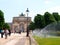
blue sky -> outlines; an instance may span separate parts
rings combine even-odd
[[[26,9],[29,8],[29,12],[30,10],[29,15],[31,18],[32,16],[32,21],[35,15],[36,17],[37,12],[38,13],[43,15],[45,11],[46,12],[47,11],[51,13],[54,12],[59,12],[60,15],[60,0],[0,0],[0,11],[1,9],[4,13],[5,22],[12,22],[13,17],[19,16],[20,13],[21,15],[22,11],[25,15],[26,13]]]

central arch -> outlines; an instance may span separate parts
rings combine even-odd
[[[24,24],[22,23],[18,26],[20,27],[20,31],[23,32],[24,32]]]

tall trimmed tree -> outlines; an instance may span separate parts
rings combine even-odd
[[[60,17],[58,13],[56,12],[52,13],[52,14],[57,22],[59,22],[60,21]]]
[[[4,14],[0,9],[0,29],[4,28],[3,27],[4,21]]]
[[[48,12],[45,12],[44,16],[46,25],[50,24],[51,23],[56,22],[56,21],[53,15]]]
[[[36,28],[40,28],[40,29],[44,27],[45,25],[44,17],[42,15],[38,14],[37,14],[37,16],[35,16],[34,20]]]
[[[35,28],[35,23],[33,22],[31,22],[29,26],[29,30],[34,30]]]
[[[10,27],[8,23],[4,23],[3,28],[6,29],[10,29]]]

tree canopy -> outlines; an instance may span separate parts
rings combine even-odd
[[[9,27],[8,23],[5,23],[4,14],[0,9],[0,29],[7,28],[5,29],[10,29],[10,25]]]
[[[6,29],[10,29],[10,27],[8,23],[4,23],[3,28]]]
[[[38,13],[36,17],[35,15],[34,21],[37,29],[38,28],[43,28],[45,24],[45,22],[43,21],[45,21],[43,16],[39,14]]]
[[[57,22],[59,22],[60,20],[60,15],[56,12],[52,13],[52,14]]]
[[[32,29],[34,28],[34,29],[39,28],[40,29],[44,28],[46,26],[49,25],[49,24],[54,23],[54,22],[57,23],[57,22],[60,22],[60,15],[57,13],[56,12],[53,12],[52,14],[48,12],[45,12],[44,15],[38,14],[34,17],[34,23],[30,23],[29,27],[30,26],[30,28],[32,28]],[[34,27],[32,28],[32,27]]]
[[[4,22],[5,24],[4,18],[4,14],[0,9],[0,29],[4,28],[3,27]]]
[[[29,26],[29,30],[34,30],[35,28],[35,23],[33,22],[31,22]]]
[[[47,25],[51,23],[56,22],[56,21],[53,15],[48,12],[45,12],[44,15],[44,17],[46,25]]]

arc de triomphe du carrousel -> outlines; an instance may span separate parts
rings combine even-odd
[[[31,17],[28,17],[24,16],[26,15],[22,13],[17,17],[13,17],[12,23],[10,23],[10,27],[12,32],[21,32],[19,31],[24,32],[28,31],[27,30],[27,24],[28,22],[28,26],[29,25],[31,21]],[[28,21],[27,21],[27,17],[28,19]]]

